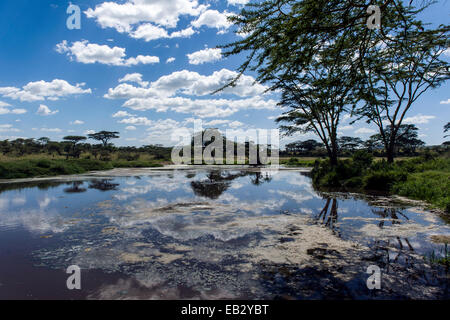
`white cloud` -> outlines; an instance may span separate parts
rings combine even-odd
[[[225,68],[208,76],[204,76],[197,73],[184,70],[176,72],[160,78],[154,82],[150,83],[147,88],[140,87],[136,87],[127,83],[123,83],[114,88],[110,88],[104,98],[113,99],[128,99],[122,106],[135,110],[143,111],[148,110],[154,110],[158,112],[164,112],[169,110],[181,113],[190,113],[202,117],[227,117],[241,110],[250,109],[263,109],[274,110],[276,106],[277,102],[273,100],[264,100],[261,96],[267,88],[261,84],[255,83],[255,79],[250,76],[242,76],[235,87],[226,88],[221,94],[232,94],[236,96],[250,98],[237,100],[227,99],[194,99],[176,96],[177,94],[181,94],[191,96],[206,96],[225,85],[238,74]],[[118,113],[115,117],[119,117]]]
[[[86,83],[81,83],[74,86],[68,83],[66,80],[55,79],[50,82],[42,81],[30,82],[21,89],[14,87],[0,87],[0,95],[11,99],[30,102],[34,101],[51,100],[56,100],[71,95],[92,93],[91,89],[83,89]]]
[[[188,38],[197,32],[191,27],[178,31],[173,32],[169,35],[168,31],[163,28],[147,23],[148,24],[143,24],[139,26],[136,30],[130,33],[130,36],[136,39],[143,39],[147,42],[154,40],[165,38]]]
[[[60,111],[59,110],[55,110],[55,111],[50,110],[50,108],[45,105],[43,105],[41,104],[38,109],[36,113],[37,114],[43,116],[48,116],[56,114]]]
[[[23,114],[27,112],[27,110],[23,109],[9,109],[11,108],[1,106],[1,102],[0,105],[0,115],[11,114],[17,114],[15,115]],[[5,105],[9,105],[7,104],[5,103]]]
[[[368,128],[360,128],[355,131],[355,134],[375,134],[376,132],[376,130]]]
[[[171,63],[175,61],[176,59],[173,57],[171,57],[167,59],[166,62],[167,63]]]
[[[443,51],[443,55],[450,57],[450,47],[448,48],[447,49]]]
[[[206,26],[211,28],[215,28],[221,30],[222,32],[230,27],[231,25],[227,18],[229,16],[233,14],[226,11],[222,13],[216,10],[206,10],[194,21],[191,23],[194,27],[199,28],[203,26]]]
[[[15,128],[10,124],[0,124],[0,132],[20,132],[20,130],[16,128]]]
[[[129,0],[121,4],[113,2],[104,2],[98,5],[93,9],[89,8],[85,13],[88,18],[96,19],[97,23],[103,28],[114,28],[119,32],[132,32],[133,26],[142,23],[151,23],[169,28],[175,28],[181,16],[185,15],[190,16],[197,16],[207,8],[203,5],[199,5],[197,0]]]
[[[11,106],[11,105],[2,101],[0,101],[0,108],[4,107],[8,107]]]
[[[222,51],[221,49],[213,48],[209,48],[207,49],[201,50],[187,55],[190,64],[197,65],[205,63],[217,61],[222,59]]]
[[[96,131],[92,130],[86,130],[85,132],[84,130],[84,135],[87,135],[96,133]]]
[[[76,120],[72,122],[69,123],[72,125],[83,125],[84,123],[85,122],[80,120]]]
[[[404,121],[405,124],[425,124],[429,123],[429,121],[436,118],[435,116],[418,114],[418,115],[411,117],[405,118]]]
[[[134,126],[127,126],[125,129],[129,131],[133,131],[138,129]]]
[[[143,87],[147,87],[149,84],[149,82],[145,81],[142,80],[142,74],[138,73],[134,73],[130,74],[126,74],[123,78],[119,79],[119,83],[126,82],[134,82],[138,84]]]
[[[140,111],[155,110],[159,112],[163,112],[169,110],[180,113],[191,114],[204,118],[217,117],[227,117],[239,111],[249,109],[263,109],[272,110],[276,109],[277,100],[264,100],[259,97],[255,97],[246,99],[233,100],[223,99],[192,99],[180,97],[175,97],[173,98],[157,98],[135,99],[131,99],[125,102],[123,106],[131,109]]]
[[[216,119],[218,120],[212,120],[208,122],[203,122],[203,126],[207,127],[222,126],[226,126],[234,129],[240,127],[241,127],[244,125],[243,123],[239,121],[226,120],[220,119]]]
[[[126,33],[131,37],[148,41],[164,38],[186,38],[197,32],[190,26],[185,29],[169,32],[168,29],[176,28],[181,16],[190,17],[197,17],[207,9],[208,5],[200,5],[197,0],[128,0],[121,4],[113,2],[104,2],[96,6],[94,9],[90,8],[85,11],[86,17],[95,19],[102,28],[112,28],[121,33]]]
[[[56,46],[56,51],[62,54],[65,53],[72,59],[78,62],[86,64],[92,64],[97,63],[115,66],[132,66],[140,64],[150,64],[159,63],[159,58],[155,56],[147,56],[139,55],[136,57],[126,58],[126,49],[117,46],[113,47],[91,43],[86,40],[73,42],[71,46],[69,46],[66,40],[64,40]]]
[[[125,111],[119,111],[115,113],[111,116],[114,118],[118,118],[129,117],[136,116]]]
[[[161,77],[156,81],[151,83],[148,88],[140,88],[127,84],[121,84],[114,88],[110,88],[105,96],[107,99],[123,99],[161,97],[171,97],[178,93],[188,95],[203,96],[208,95],[227,84],[231,80],[239,73],[225,69],[223,69],[208,76],[201,75],[198,73],[185,70],[175,72],[171,74]],[[220,94],[231,94],[243,97],[253,96],[263,94],[267,87],[257,83],[253,77],[243,75],[235,86],[224,89]]]
[[[44,132],[57,133],[62,132],[62,130],[58,128],[41,128],[40,131]]]
[[[229,5],[244,5],[248,3],[249,2],[251,1],[249,0],[229,0],[227,1]]]
[[[450,104],[450,99],[446,100],[445,102],[445,100],[440,102],[440,104]]]

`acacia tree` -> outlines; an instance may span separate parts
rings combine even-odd
[[[415,1],[411,0],[407,8],[398,0],[386,0],[379,4],[383,18],[380,31],[367,28],[367,9],[372,1],[356,0],[267,0],[262,2],[249,4],[238,15],[230,17],[230,21],[235,24],[243,39],[224,46],[226,56],[248,52],[247,58],[238,69],[240,75],[230,81],[228,87],[238,84],[240,76],[247,70],[258,72],[257,81],[270,84],[270,91],[282,90],[283,95],[281,105],[293,109],[278,120],[290,122],[291,126],[284,127],[288,132],[301,131],[314,131],[324,143],[333,165],[337,162],[336,128],[339,124],[340,116],[354,101],[353,92],[358,89],[361,93],[359,99],[366,102],[362,108],[357,109],[359,116],[377,124],[382,135],[386,120],[392,123],[392,134],[389,139],[384,139],[389,161],[393,161],[393,150],[398,130],[412,104],[429,88],[439,86],[445,79],[445,64],[437,58],[448,45],[447,34],[448,28],[442,26],[434,30],[424,30],[422,23],[414,18],[428,6],[428,1],[418,1],[423,7],[416,9],[412,5]],[[337,70],[341,73],[335,76],[327,74],[321,78],[312,76],[306,81],[304,76],[312,70],[331,70]],[[320,59],[323,51],[328,51],[329,47],[335,48],[334,59]],[[395,98],[392,93],[398,97],[394,115],[385,113],[395,105]],[[352,59],[350,63],[338,53],[345,52]],[[406,88],[405,94],[397,94],[401,84]],[[353,75],[351,71],[356,66],[360,71],[358,76]],[[332,97],[331,92],[340,93],[337,97]]]
[[[444,127],[444,133],[448,133],[446,132],[450,131],[450,122],[448,122]],[[446,136],[443,137],[445,138],[450,137],[448,136],[450,135],[446,135]]]
[[[340,151],[348,151],[353,152],[357,149],[363,146],[364,142],[360,138],[356,137],[343,136],[337,139],[339,146]]]
[[[396,2],[396,16],[391,16],[383,20],[383,32],[378,33],[374,32],[369,35],[371,45],[365,48],[364,57],[360,56],[360,68],[366,79],[361,91],[361,96],[365,103],[355,111],[360,117],[377,126],[385,149],[388,162],[392,163],[394,160],[396,147],[401,136],[401,130],[405,119],[413,104],[429,89],[437,88],[450,78],[449,65],[441,56],[450,44],[448,38],[450,27],[442,25],[433,29],[426,29],[424,23],[416,18],[418,14],[427,8],[428,4],[419,9],[411,5],[404,6],[400,1]],[[384,34],[390,35],[386,38]]]
[[[83,136],[67,136],[62,139],[70,143],[69,148],[67,155],[67,159],[71,154],[74,157],[79,157],[80,152],[77,152],[76,145],[80,142],[86,140],[87,138]]]
[[[424,142],[418,138],[418,128],[413,124],[408,124],[402,125],[398,129],[394,147],[394,152],[397,153],[399,149],[404,149],[405,153],[414,154],[417,148],[425,145],[425,142]],[[371,139],[375,141],[384,146],[383,137],[380,133],[375,135],[371,136]],[[389,139],[392,133],[391,127],[385,128],[384,136]]]
[[[353,81],[356,81],[354,70],[349,65],[348,57],[352,57],[345,50],[326,49],[313,58],[319,62],[312,62],[304,72],[296,73],[292,69],[286,74],[278,76],[281,82],[275,86],[282,91],[282,98],[279,105],[290,109],[277,119],[277,122],[288,122],[280,127],[287,134],[313,132],[317,135],[325,146],[332,165],[337,165],[339,148],[337,140],[338,127],[343,113],[349,110],[349,106],[355,103]]]
[[[247,70],[256,71],[258,75],[256,81],[269,85],[269,90],[283,93],[279,106],[290,109],[276,121],[285,123],[281,127],[287,134],[313,132],[318,135],[325,146],[332,165],[337,164],[338,149],[336,138],[342,114],[355,104],[355,89],[358,83],[355,62],[354,45],[359,37],[351,27],[355,24],[366,24],[367,14],[367,0],[344,1],[305,0],[301,1],[285,0],[268,0],[263,2],[250,4],[243,9],[239,15],[230,17],[230,21],[236,25],[238,32],[245,35],[243,39],[221,47],[226,49],[225,56],[249,52],[248,57],[238,69],[240,75],[230,81],[229,85],[221,89],[238,84],[240,76]]]
[[[110,140],[120,138],[120,136],[118,136],[119,132],[101,131],[93,134],[89,134],[88,137],[95,140],[103,142],[102,143],[104,148],[106,148],[108,145]]]

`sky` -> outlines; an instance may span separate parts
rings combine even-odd
[[[86,135],[100,130],[119,131],[121,138],[113,142],[119,145],[138,146],[152,144],[175,145],[174,136],[193,129],[195,120],[200,119],[204,128],[217,128],[238,134],[248,129],[274,129],[278,126],[273,120],[283,112],[277,105],[278,94],[265,93],[266,86],[254,83],[255,74],[246,73],[237,86],[218,94],[211,94],[234,76],[245,55],[224,58],[217,46],[231,42],[242,37],[227,21],[227,15],[237,12],[250,0],[171,0],[73,1],[81,10],[81,29],[68,29],[67,24],[69,2],[53,0],[0,0],[0,139],[31,138],[49,137],[53,140],[59,140],[68,135]],[[411,109],[405,122],[417,124],[420,138],[432,146],[444,142],[443,127],[450,119],[450,82],[423,95]],[[361,121],[353,125],[347,116],[341,126],[340,135],[359,137],[365,139],[376,132],[376,128]],[[434,24],[449,23],[450,1],[439,1],[422,16],[424,20]],[[298,134],[292,137],[283,137],[281,144],[314,138],[314,134]],[[445,58],[450,60],[450,52]]]

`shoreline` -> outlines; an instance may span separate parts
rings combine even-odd
[[[149,175],[163,172],[176,171],[209,170],[244,170],[253,172],[288,171],[307,173],[311,172],[313,168],[307,167],[285,167],[281,166],[277,168],[269,167],[252,167],[248,165],[168,165],[161,167],[135,168],[116,168],[109,170],[90,171],[86,173],[52,176],[28,178],[16,179],[0,179],[0,185],[20,183],[26,183],[60,181],[77,181],[89,179],[105,178],[128,177],[139,175]],[[448,213],[441,209],[433,206],[434,205],[423,200],[417,200],[394,194],[390,195],[374,195],[369,193],[359,192],[344,192],[347,194],[358,197],[372,197],[382,199],[386,202],[383,204],[391,207],[399,204],[414,208],[418,208],[441,215],[447,215]],[[339,195],[343,191],[323,191],[317,190],[317,192],[326,194],[326,193]]]
[[[43,181],[68,180],[103,177],[124,177],[157,172],[198,170],[214,170],[218,169],[225,170],[243,170],[257,172],[262,171],[292,171],[308,173],[312,171],[312,168],[304,167],[253,167],[246,165],[168,165],[161,167],[133,168],[116,168],[108,170],[91,171],[86,173],[51,176],[45,176],[29,178],[11,179],[0,179],[0,184],[36,182]]]

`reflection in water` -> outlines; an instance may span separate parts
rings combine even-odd
[[[339,233],[337,229],[338,213],[338,200],[335,198],[332,199],[327,197],[325,206],[319,214],[317,218],[319,222],[332,230],[333,234],[337,234],[339,237]],[[330,207],[330,203],[332,203],[331,208]]]
[[[74,182],[73,182],[71,187],[67,188],[66,187],[63,191],[66,193],[82,193],[88,191],[86,190],[88,189],[80,187],[84,185],[84,182],[80,181],[76,181]]]
[[[226,172],[219,170],[215,170],[207,173],[207,179],[196,181],[192,181],[191,184],[192,189],[196,195],[212,199],[217,199],[231,186],[231,182],[239,177],[243,177],[249,174],[249,172],[241,171],[243,172],[235,173]]]
[[[42,272],[50,270],[65,270],[68,265],[77,264],[84,270],[95,271],[96,281],[86,279],[92,290],[84,293],[84,298],[103,299],[143,298],[172,299],[250,298],[255,299],[293,298],[302,299],[343,298],[447,298],[448,280],[444,270],[424,262],[423,256],[441,247],[429,241],[431,236],[450,234],[450,228],[432,213],[413,208],[403,209],[386,205],[373,205],[356,196],[330,193],[320,194],[313,189],[310,178],[297,172],[279,172],[273,175],[256,170],[242,171],[229,170],[153,172],[140,176],[97,178],[75,181],[60,181],[42,184],[0,185],[0,258],[0,297],[7,296],[8,292],[39,292],[32,287],[32,277],[45,277],[57,287],[58,279]],[[383,273],[382,291],[369,292],[366,285],[368,265],[380,265]],[[11,270],[28,264],[25,279],[6,275],[6,270]],[[12,247],[20,254],[8,255]],[[28,284],[30,288],[17,288]]]
[[[243,177],[250,176],[250,180],[252,184],[258,186],[264,183],[272,181],[272,177],[267,173],[245,171],[241,171],[237,173],[233,173],[225,171],[218,170],[214,170],[207,174],[207,179],[196,181],[192,181],[191,184],[192,189],[196,195],[212,199],[218,199],[223,193],[229,189],[233,181],[239,178]],[[186,177],[191,178],[195,177],[195,173],[193,176],[189,174]]]
[[[103,179],[101,180],[94,180],[89,183],[89,189],[96,189],[102,191],[110,191],[117,190],[117,187],[121,184],[116,183],[112,183],[110,179]]]

